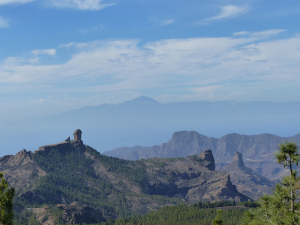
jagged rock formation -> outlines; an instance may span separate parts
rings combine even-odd
[[[14,156],[12,155],[8,155],[0,158],[0,171],[3,172],[5,178],[8,179],[11,186],[15,187],[18,193],[28,188],[33,185],[35,179],[45,176],[46,174],[34,160],[33,153],[24,149],[23,149]]]
[[[219,171],[215,171],[214,159],[211,150],[206,150],[197,156],[193,156],[181,159],[150,159],[145,162],[147,166],[147,172],[152,175],[149,176],[157,179],[150,179],[150,185],[147,192],[149,194],[153,194],[166,195],[172,197],[178,197],[191,203],[195,203],[201,201],[215,201],[226,200],[245,201],[249,199],[245,196],[240,194],[230,180],[230,176],[227,174]],[[151,170],[157,162],[161,165],[159,170]]]
[[[77,146],[75,147],[83,148],[83,141],[81,139],[82,131],[79,129],[78,129],[73,133],[74,137],[74,140],[71,141],[69,136],[65,141],[55,144],[48,145],[42,146],[36,151],[49,151],[54,148],[63,149],[69,148],[72,145]]]
[[[242,193],[250,198],[257,200],[258,198],[264,194],[272,194],[275,183],[260,175],[254,172],[249,168],[247,168],[244,164],[241,153],[236,151],[231,163],[222,168],[222,170],[230,174],[232,182],[237,187],[238,191]]]
[[[78,129],[73,133],[74,137],[74,141],[81,141],[81,139],[82,131],[79,129]]]
[[[65,224],[92,224],[104,222],[107,220],[103,218],[102,212],[95,210],[88,206],[88,205],[76,202],[74,202],[70,204],[60,204],[53,206],[47,206],[39,208],[35,208],[29,209],[35,214],[37,219],[41,224],[50,225],[55,225],[59,222]],[[60,216],[51,214],[53,213],[50,212],[54,210],[60,212]]]
[[[199,156],[199,158],[203,159],[205,161],[204,164],[207,168],[213,171],[215,171],[215,163],[213,155],[211,150],[206,150],[202,152],[201,152]]]
[[[126,209],[126,215],[144,213],[158,209],[166,205],[178,204],[183,201],[189,203],[195,203],[199,201],[217,201],[224,200],[247,201],[248,197],[240,193],[232,183],[228,174],[222,171],[215,171],[214,157],[211,150],[204,151],[200,154],[182,158],[174,158],[162,159],[156,158],[139,161],[127,161],[102,155],[95,150],[82,144],[81,131],[77,130],[74,134],[74,140],[51,145],[43,146],[33,153],[23,150],[15,156],[7,156],[0,158],[0,170],[4,170],[6,176],[11,185],[15,187],[17,191],[16,201],[19,202],[14,206],[21,210],[25,208],[29,208],[33,205],[55,205],[63,211],[63,217],[69,223],[88,223],[79,215],[99,212],[99,218],[109,219],[115,218],[125,213],[121,210]],[[75,206],[71,205],[75,198],[79,203]],[[35,208],[33,212],[44,211]],[[84,202],[88,206],[77,205]]]
[[[210,138],[193,131],[181,131],[179,132],[175,132],[169,141],[159,146],[147,147],[136,146],[131,148],[119,148],[109,151],[103,153],[106,155],[131,160],[144,159],[156,157],[163,158],[169,158],[184,157],[191,155],[199,154],[204,149],[211,149],[214,155],[216,162],[216,168],[219,169],[226,165],[230,162],[236,151],[241,152],[246,159],[245,165],[257,173],[266,177],[272,180],[280,179],[286,172],[283,168],[279,166],[275,159],[274,154],[278,147],[278,143],[281,143],[285,141],[293,141],[300,144],[300,135],[288,138],[284,138],[269,134],[255,135],[250,135],[228,134],[218,139],[216,138]]]

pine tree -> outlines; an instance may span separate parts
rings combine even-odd
[[[221,209],[218,209],[216,218],[213,220],[212,225],[223,225],[223,220],[221,219],[222,211]]]
[[[0,225],[12,225],[13,223],[13,206],[12,201],[15,193],[14,188],[10,187],[6,179],[3,178],[3,173],[0,172],[0,177],[1,181],[0,186]]]
[[[261,198],[260,203],[260,207],[255,210],[250,210],[248,213],[248,218],[243,224],[274,224],[291,225],[295,225],[300,224],[300,203],[296,201],[300,190],[299,179],[297,175],[297,170],[300,160],[299,150],[296,143],[289,142],[285,143],[279,144],[279,148],[275,155],[278,163],[283,166],[285,170],[289,171],[290,175],[282,178],[281,183],[276,185],[273,195],[270,196],[266,195]]]

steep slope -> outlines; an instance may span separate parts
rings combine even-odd
[[[56,219],[49,215],[55,211],[60,219],[66,222],[66,218],[74,218],[69,221],[87,222],[77,215],[93,215],[97,210],[99,217],[93,217],[94,223],[104,221],[108,219],[129,216],[133,214],[143,214],[160,208],[166,205],[175,205],[182,202],[193,203],[200,201],[214,201],[225,200],[246,201],[250,199],[237,191],[236,187],[231,183],[230,176],[224,171],[215,171],[215,164],[211,150],[204,151],[200,154],[184,158],[151,159],[147,160],[129,161],[105,156],[90,147],[83,144],[80,130],[75,130],[74,135],[74,140],[67,139],[61,143],[43,146],[33,153],[23,150],[15,156],[5,156],[0,159],[0,166],[3,170],[10,184],[16,188],[17,194],[15,201],[15,210],[21,212],[30,207],[34,213],[38,216],[38,220],[51,221],[55,224]],[[47,205],[51,208],[41,209]],[[72,209],[78,213],[72,213]]]
[[[23,149],[14,156],[12,155],[8,155],[0,158],[0,169],[4,174],[6,179],[8,179],[11,186],[15,187],[18,193],[27,189],[33,186],[35,180],[41,178],[46,175],[46,172],[38,165],[34,159],[34,155],[31,151],[27,151]]]
[[[251,198],[256,200],[264,194],[272,194],[275,183],[260,175],[254,172],[249,168],[245,166],[242,158],[242,154],[238,152],[235,152],[235,154],[233,158],[231,163],[222,168],[222,171],[224,171],[230,174],[232,182],[237,187],[238,191]]]
[[[230,162],[236,151],[241,152],[247,160],[245,162],[246,166],[250,168],[257,173],[266,177],[269,179],[280,179],[285,173],[284,169],[279,166],[275,159],[274,154],[278,147],[278,144],[287,141],[293,141],[300,144],[300,135],[296,135],[292,137],[279,137],[271,134],[251,135],[229,134],[218,139],[216,138],[210,138],[193,131],[181,131],[179,132],[175,132],[169,141],[159,146],[147,147],[136,146],[132,148],[119,148],[109,151],[103,153],[106,155],[126,159],[135,160],[139,159],[157,157],[163,158],[174,157],[185,157],[189,155],[199,154],[204,149],[212,149],[216,162],[217,169],[219,169]]]

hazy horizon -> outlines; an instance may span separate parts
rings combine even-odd
[[[252,0],[245,2],[235,0],[191,1],[187,2],[182,0],[175,1],[99,0],[51,0],[47,1],[31,0],[0,0],[0,38],[1,42],[0,61],[0,120],[15,120],[58,113],[91,105],[99,105],[107,103],[116,104],[141,96],[148,96],[162,103],[173,102],[212,101],[237,101],[241,102],[258,101],[292,102],[300,100],[299,88],[300,34],[299,21],[300,2],[275,0],[271,2]]]

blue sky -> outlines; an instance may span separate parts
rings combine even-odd
[[[271,1],[261,0],[238,1],[220,0],[150,0],[34,0],[0,0],[0,121],[20,119],[50,114],[90,105],[98,105],[106,103],[119,103],[142,95],[154,98],[160,102],[201,101],[300,101],[300,25],[300,2],[295,0],[288,1],[276,0]]]

